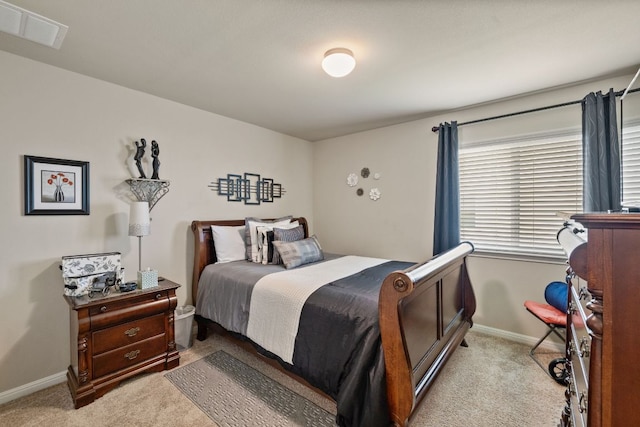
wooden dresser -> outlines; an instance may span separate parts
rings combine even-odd
[[[174,310],[177,304],[176,290],[180,285],[165,279],[156,287],[123,293],[115,291],[106,296],[64,297],[70,306],[71,342],[71,362],[67,374],[68,383],[76,409],[90,403],[118,385],[122,380],[143,372],[160,371],[179,366],[179,357],[174,336]]]
[[[591,427],[640,426],[640,329],[640,229],[640,214],[578,214],[571,218],[583,225],[587,232],[586,242],[571,252],[569,260],[570,267],[569,272],[578,276],[573,279],[569,300],[567,335],[567,366],[569,381],[565,395],[567,404],[562,414],[560,426]]]

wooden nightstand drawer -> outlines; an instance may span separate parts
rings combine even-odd
[[[71,362],[67,372],[68,383],[76,408],[89,404],[117,386],[121,381],[144,372],[157,372],[178,366],[180,356],[175,342],[174,319],[174,311],[177,305],[176,290],[180,285],[164,278],[155,288],[139,289],[128,292],[112,292],[107,295],[101,295],[74,297],[64,296],[70,307]]]
[[[166,350],[166,336],[163,334],[122,347],[93,357],[93,373],[94,377],[100,377],[117,371],[127,367],[135,365],[155,356],[162,355]]]
[[[165,318],[164,314],[158,314],[151,317],[140,319],[113,327],[105,329],[99,330],[93,333],[93,353],[95,355],[140,341],[164,333],[165,329]]]
[[[90,309],[89,314],[91,318],[91,328],[102,328],[110,326],[116,323],[120,323],[163,312],[169,309],[169,299],[167,291],[158,290],[157,292],[142,295],[128,299],[111,301],[107,301]]]

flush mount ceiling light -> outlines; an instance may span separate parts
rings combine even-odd
[[[62,24],[11,4],[4,1],[0,0],[0,31],[44,45],[52,48],[59,49],[68,30],[68,26]]]
[[[327,74],[333,77],[343,77],[352,72],[355,67],[356,63],[355,59],[351,50],[344,48],[335,48],[327,51],[322,62],[322,68]]]

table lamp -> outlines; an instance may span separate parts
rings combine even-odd
[[[141,264],[141,243],[142,237],[150,234],[150,223],[149,206],[148,202],[133,202],[130,207],[129,224],[129,236],[137,236],[139,241],[139,267],[138,271],[142,271]]]

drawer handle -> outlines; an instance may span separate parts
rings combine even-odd
[[[579,400],[579,408],[578,408],[580,413],[584,413],[587,412],[587,398],[586,391],[585,393],[584,391],[580,393]]]
[[[575,396],[576,394],[576,389],[571,377],[568,377],[566,381],[567,383],[567,388],[570,395]]]
[[[155,298],[157,299],[155,300],[158,300],[162,298],[162,294],[157,294]]]
[[[139,327],[135,327],[130,329],[129,329],[124,332],[128,337],[132,337],[136,335],[140,330],[140,328]]]
[[[580,349],[579,353],[580,357],[588,358],[590,355],[590,339],[586,336],[581,338],[580,345]]]
[[[104,313],[105,312],[107,311],[107,307],[106,306],[102,306],[100,309],[100,311]]]
[[[587,288],[585,287],[581,287],[579,290],[579,299],[582,300],[587,300],[589,297],[590,296]]]
[[[139,355],[140,351],[141,350],[134,350],[132,351],[127,353],[123,356],[129,360],[133,360],[134,359]]]
[[[568,308],[568,313],[572,315],[576,313],[577,311],[577,307],[574,301],[570,301]]]

